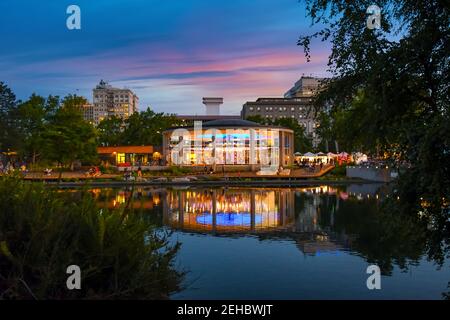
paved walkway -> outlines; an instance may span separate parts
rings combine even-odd
[[[256,172],[225,172],[225,175],[220,172],[215,173],[211,175],[206,175],[202,173],[193,174],[195,173],[186,174],[183,176],[207,176],[218,177],[239,178],[261,178],[278,179],[301,178],[317,178],[322,176],[332,170],[335,167],[331,165],[326,165],[320,171],[318,166],[313,172],[308,169],[291,169],[290,174],[288,175],[257,175]],[[105,174],[95,177],[89,176],[82,172],[74,171],[76,172],[62,172],[62,179],[95,180],[102,179],[114,179],[118,177],[122,177],[124,173],[114,174]],[[56,171],[47,176],[42,172],[29,172],[24,175],[24,180],[57,180],[59,177],[59,172]],[[158,178],[160,175],[154,175],[146,178]],[[169,176],[165,177],[174,178]]]
[[[278,179],[289,178],[315,178],[320,177],[332,170],[335,167],[332,165],[326,165],[320,171],[319,167],[312,171],[308,169],[291,169],[289,175],[257,175],[256,172],[238,172],[228,173],[226,172],[224,177],[231,177],[254,178],[274,178]],[[222,177],[224,174],[220,173],[216,173],[212,175]]]
[[[64,179],[77,179],[81,180],[90,179],[112,179],[117,177],[122,175],[114,174],[103,174],[99,176],[95,177],[89,176],[84,173],[86,172],[80,172],[77,171],[73,172],[63,172],[61,178]],[[27,180],[54,180],[59,178],[60,173],[56,171],[57,172],[53,172],[49,175],[47,175],[42,172],[29,172],[24,175],[24,179]]]

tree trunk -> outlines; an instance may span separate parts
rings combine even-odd
[[[62,176],[63,168],[62,163],[59,163],[59,171],[58,184],[60,184],[62,180]]]

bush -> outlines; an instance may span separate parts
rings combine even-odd
[[[330,172],[331,174],[332,175],[340,177],[345,177],[346,175],[346,165],[344,164],[340,165],[338,165]]]
[[[167,233],[157,232],[141,212],[134,212],[125,208],[109,210],[99,209],[90,193],[86,190],[80,193],[62,192],[45,188],[42,184],[27,183],[15,178],[2,177],[0,181],[0,299],[127,299],[131,298],[160,299],[168,298],[169,294],[180,289],[183,274],[174,268],[174,259],[180,244],[169,245]],[[66,286],[68,275],[66,271],[67,267],[74,264],[81,268],[81,290],[68,290]]]

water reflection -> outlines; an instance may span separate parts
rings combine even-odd
[[[294,198],[292,193],[287,190],[275,190],[222,189],[212,190],[181,190],[169,192],[166,197],[167,203],[164,208],[164,223],[174,228],[193,231],[212,232],[262,232],[285,228],[294,222]]]
[[[410,286],[410,279],[399,274],[416,269],[426,273],[414,273],[418,288],[426,288],[431,292],[439,291],[439,295],[445,290],[448,280],[448,267],[436,272],[436,265],[426,261],[427,254],[433,246],[432,238],[427,233],[427,227],[414,215],[403,216],[394,211],[380,210],[384,203],[392,202],[385,187],[378,185],[355,185],[345,186],[321,186],[294,188],[186,188],[176,189],[156,188],[94,189],[90,191],[96,199],[99,206],[106,208],[128,207],[142,212],[158,226],[167,227],[175,232],[174,239],[182,242],[181,263],[188,266],[196,274],[210,280],[202,282],[202,292],[209,295],[213,291],[218,299],[240,296],[235,290],[248,293],[240,298],[272,297],[272,293],[276,291],[279,297],[294,298],[304,298],[297,289],[310,282],[310,290],[314,290],[315,286],[322,286],[316,297],[341,298],[341,295],[323,295],[331,285],[337,291],[343,286],[339,281],[342,277],[355,282],[350,297],[368,297],[364,283],[365,270],[368,264],[377,264],[384,274],[404,283],[398,287],[398,297],[420,297],[413,294],[407,295],[401,288]],[[266,295],[250,295],[246,290],[250,280],[256,269],[270,273],[274,266],[267,257],[273,258],[277,267],[283,267],[288,281],[280,283],[280,276],[274,275],[268,279],[272,291]],[[228,293],[221,287],[230,280],[224,276],[222,280],[217,278],[215,259],[225,259],[229,268],[241,268],[241,276]],[[331,280],[328,276],[331,265],[341,265],[333,272],[340,274]],[[183,296],[205,298],[206,294],[197,296],[194,289]],[[298,254],[310,262],[292,261]],[[393,291],[383,291],[384,297],[395,297]],[[448,259],[443,257],[437,266],[447,265]],[[242,264],[242,259],[247,259],[248,271]],[[262,283],[258,290],[263,291],[267,289]],[[422,297],[440,297],[424,293]],[[304,277],[305,272],[313,278]],[[286,292],[291,283],[293,287]]]
[[[364,210],[367,214],[376,211],[377,205],[385,195],[384,190],[375,184],[370,186],[352,185],[345,187],[318,186],[297,188],[227,188],[205,189],[199,188],[177,189],[152,188],[104,189],[92,189],[92,193],[97,199],[98,205],[105,208],[124,206],[156,213],[160,219],[156,224],[184,232],[207,233],[214,235],[247,234],[256,235],[262,239],[273,238],[288,238],[295,241],[298,247],[304,254],[313,255],[340,251],[351,247],[354,236],[345,230],[340,230],[345,217],[341,211]],[[344,203],[354,203],[345,207]],[[366,220],[371,215],[365,215]],[[350,223],[348,230],[352,228]]]
[[[90,190],[96,199],[99,206],[103,208],[115,208],[123,206],[134,209],[153,211],[161,211],[162,217],[160,223],[175,229],[192,232],[227,233],[272,233],[276,232],[319,233],[318,239],[326,238],[325,233],[333,228],[335,221],[335,215],[339,208],[341,202],[351,201],[362,202],[370,201],[375,205],[386,195],[379,185],[366,186],[350,185],[348,188],[326,186],[321,186],[297,188],[279,188],[275,189],[261,188],[226,188],[206,189],[198,188],[176,189],[155,188],[95,189]]]

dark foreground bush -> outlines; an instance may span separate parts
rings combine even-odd
[[[170,293],[178,290],[183,274],[174,269],[174,260],[179,245],[172,246],[168,243],[167,235],[156,231],[140,212],[129,211],[125,208],[113,210],[98,210],[92,196],[87,191],[77,196],[69,192],[51,190],[39,184],[30,184],[14,178],[0,178],[0,299],[165,299]],[[69,265],[78,265],[81,269],[81,290],[69,290],[65,284],[69,276],[66,272]]]

